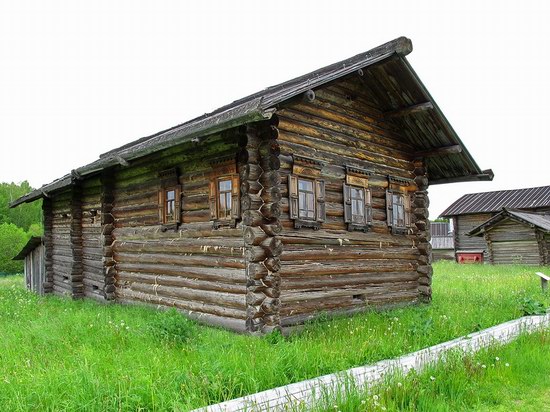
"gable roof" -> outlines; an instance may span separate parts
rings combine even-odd
[[[518,209],[529,209],[545,207],[550,207],[550,186],[537,187],[520,189],[495,191],[480,193],[466,194],[457,200],[441,213],[441,217],[447,217],[466,214],[497,212],[503,208]]]
[[[491,180],[493,175],[491,170],[482,171],[467,150],[404,56],[412,52],[412,42],[403,36],[373,49],[256,93],[222,107],[212,112],[153,135],[141,138],[100,155],[99,159],[68,174],[16,200],[9,207],[14,207],[25,202],[30,202],[71,185],[75,180],[111,167],[126,166],[130,161],[164,149],[250,122],[268,119],[275,113],[277,106],[292,98],[355,72],[365,77],[364,83],[371,86],[382,111],[393,117],[398,111],[405,111],[410,117],[397,116],[396,122],[402,126],[405,136],[419,151],[419,156],[426,156],[431,184],[444,183],[456,181]]]
[[[490,229],[507,218],[509,218],[518,222],[534,226],[545,232],[550,232],[550,213],[529,212],[517,210],[514,210],[503,208],[502,211],[466,234],[469,236],[481,236],[485,231]]]

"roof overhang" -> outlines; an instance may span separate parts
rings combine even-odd
[[[401,124],[413,146],[418,149],[417,156],[426,160],[430,184],[483,180],[492,180],[493,174],[491,170],[481,171],[406,59],[406,55],[412,51],[412,42],[403,36],[371,50],[238,100],[213,112],[148,137],[142,138],[101,155],[99,159],[31,192],[11,203],[10,208],[48,196],[55,192],[63,190],[85,177],[99,173],[105,169],[127,166],[134,160],[173,146],[193,141],[241,125],[271,118],[280,104],[304,93],[350,74],[369,72],[369,80],[381,82],[384,75],[394,76],[398,81],[384,81],[384,87],[396,89],[388,91],[387,95],[400,96],[402,100],[393,98],[381,104],[386,107],[386,115]],[[428,125],[428,133],[421,125]]]

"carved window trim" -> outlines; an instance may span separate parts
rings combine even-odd
[[[301,156],[293,155],[293,170],[288,179],[289,197],[289,209],[290,219],[294,221],[294,226],[296,229],[303,228],[312,228],[317,231],[326,219],[325,194],[325,184],[324,180],[320,178],[322,163],[314,159]],[[310,211],[310,208],[306,205],[309,194],[313,195],[313,216],[303,216],[303,211]],[[300,187],[300,182],[307,183],[311,183],[311,190],[306,190]]]
[[[215,229],[226,226],[235,228],[240,218],[240,179],[237,171],[235,158],[233,156],[220,159],[212,163],[213,170],[210,177],[209,188],[209,199],[210,219],[213,223]],[[223,208],[220,202],[222,194],[226,201],[229,196],[231,207],[228,213],[224,213],[225,208]],[[220,184],[224,182],[230,182],[230,186],[229,190],[222,190]]]
[[[413,180],[389,176],[388,177],[388,188],[386,191],[386,202],[387,224],[393,234],[407,234],[411,233],[413,228],[412,219],[412,212],[411,207],[413,194],[409,193],[410,187],[413,183]],[[402,214],[402,219],[398,218]]]
[[[343,185],[344,207],[344,220],[347,225],[348,231],[358,230],[367,232],[372,225],[372,195],[369,186],[369,178],[373,173],[368,170],[346,165],[346,180]],[[354,213],[354,209],[362,211],[359,213]],[[360,196],[354,196],[354,194],[360,194]]]
[[[181,197],[181,186],[179,183],[179,176],[177,168],[172,168],[159,172],[160,186],[158,193],[159,222],[162,226],[162,230],[176,230],[181,223],[182,206]],[[169,215],[169,209],[172,209],[172,213]],[[172,195],[169,199],[170,192]]]

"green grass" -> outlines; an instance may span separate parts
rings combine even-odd
[[[418,374],[413,372],[407,376],[389,376],[383,384],[371,388],[367,391],[351,387],[335,395],[327,395],[314,410],[323,411],[357,412],[362,411],[473,411],[482,412],[495,411],[508,412],[512,411],[537,412],[550,410],[550,382],[548,378],[550,371],[550,328],[530,335],[524,335],[507,345],[490,347],[473,355],[465,355],[457,352],[451,353],[445,363],[440,363]]]
[[[218,329],[199,326],[169,312],[161,312],[138,306],[103,305],[88,301],[71,301],[51,296],[41,298],[24,291],[21,278],[0,278],[0,404],[3,410],[64,410],[87,411],[186,410],[286,384],[404,354],[521,316],[525,300],[550,305],[550,297],[542,294],[534,272],[540,268],[516,266],[470,266],[443,262],[435,265],[433,304],[379,312],[374,311],[348,318],[312,323],[300,334],[283,339],[279,336],[257,337],[237,335]]]

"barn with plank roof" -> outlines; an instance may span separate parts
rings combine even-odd
[[[204,322],[243,332],[263,332],[291,328],[321,313],[353,313],[374,306],[401,305],[430,300],[432,268],[428,212],[428,185],[492,179],[492,171],[479,168],[405,57],[412,51],[411,40],[402,37],[353,57],[258,92],[198,118],[102,154],[98,160],[18,199],[12,206],[43,198],[45,262],[44,292],[125,303],[143,303],[176,308]]]

